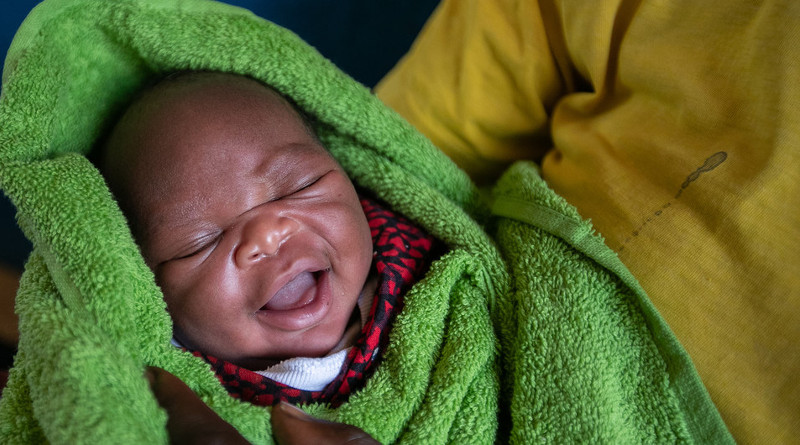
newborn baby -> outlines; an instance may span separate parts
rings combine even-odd
[[[317,139],[308,123],[283,97],[260,83],[244,77],[218,73],[188,73],[165,79],[143,93],[125,112],[106,140],[102,169],[128,220],[146,261],[156,276],[174,323],[174,338],[182,345],[250,369],[263,369],[287,357],[321,357],[348,342],[344,335],[362,293],[371,297],[370,265],[373,257],[370,230],[357,194],[347,175]]]

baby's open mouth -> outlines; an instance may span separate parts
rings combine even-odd
[[[317,297],[317,282],[320,272],[311,272],[307,271],[299,274],[280,289],[270,299],[260,310],[271,311],[286,311],[300,308],[309,304]]]
[[[297,331],[311,328],[322,322],[330,311],[333,294],[330,269],[304,271],[295,276],[278,290],[254,315],[267,327],[280,331]]]

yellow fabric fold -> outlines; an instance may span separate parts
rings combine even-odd
[[[546,182],[591,221],[639,281],[686,348],[733,434],[742,443],[785,443],[800,435],[800,386],[795,377],[800,371],[800,184],[800,22],[800,4],[789,0],[734,0],[724,5],[686,0],[647,2],[628,0],[597,2],[444,0],[408,54],[377,87],[378,96],[408,119],[477,180],[489,182],[516,158],[539,161]]]

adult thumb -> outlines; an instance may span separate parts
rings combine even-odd
[[[271,417],[273,435],[279,445],[319,444],[324,445],[342,444],[355,445],[371,445],[379,443],[361,429],[351,425],[326,421],[312,417],[293,405],[282,402],[273,407]]]

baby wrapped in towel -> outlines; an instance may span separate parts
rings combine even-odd
[[[357,426],[382,443],[607,442],[730,441],[730,437],[686,355],[633,278],[578,213],[544,184],[532,163],[517,163],[498,181],[488,202],[466,175],[401,118],[290,33],[239,9],[207,1],[61,1],[46,1],[28,17],[8,55],[0,111],[0,185],[19,209],[19,223],[34,245],[16,302],[21,324],[19,353],[0,403],[0,442],[154,443],[167,441],[166,418],[143,376],[146,366],[165,368],[186,383],[211,409],[253,443],[271,443],[269,404],[288,399],[317,417]],[[188,70],[235,73],[243,77],[213,74],[179,76],[153,88],[120,119],[116,118],[153,79]],[[336,371],[317,379],[321,359],[341,363]],[[94,165],[86,156],[103,145],[108,156]]]
[[[130,222],[145,260],[154,272],[175,325],[175,342],[197,352],[212,364],[230,393],[256,403],[270,405],[280,400],[299,402],[343,400],[360,385],[388,337],[391,319],[402,302],[402,293],[422,274],[428,261],[433,240],[407,221],[378,206],[372,199],[360,199],[346,174],[320,143],[312,128],[292,106],[276,92],[250,79],[232,74],[191,72],[171,75],[139,96],[112,131],[103,153],[103,169]]]

